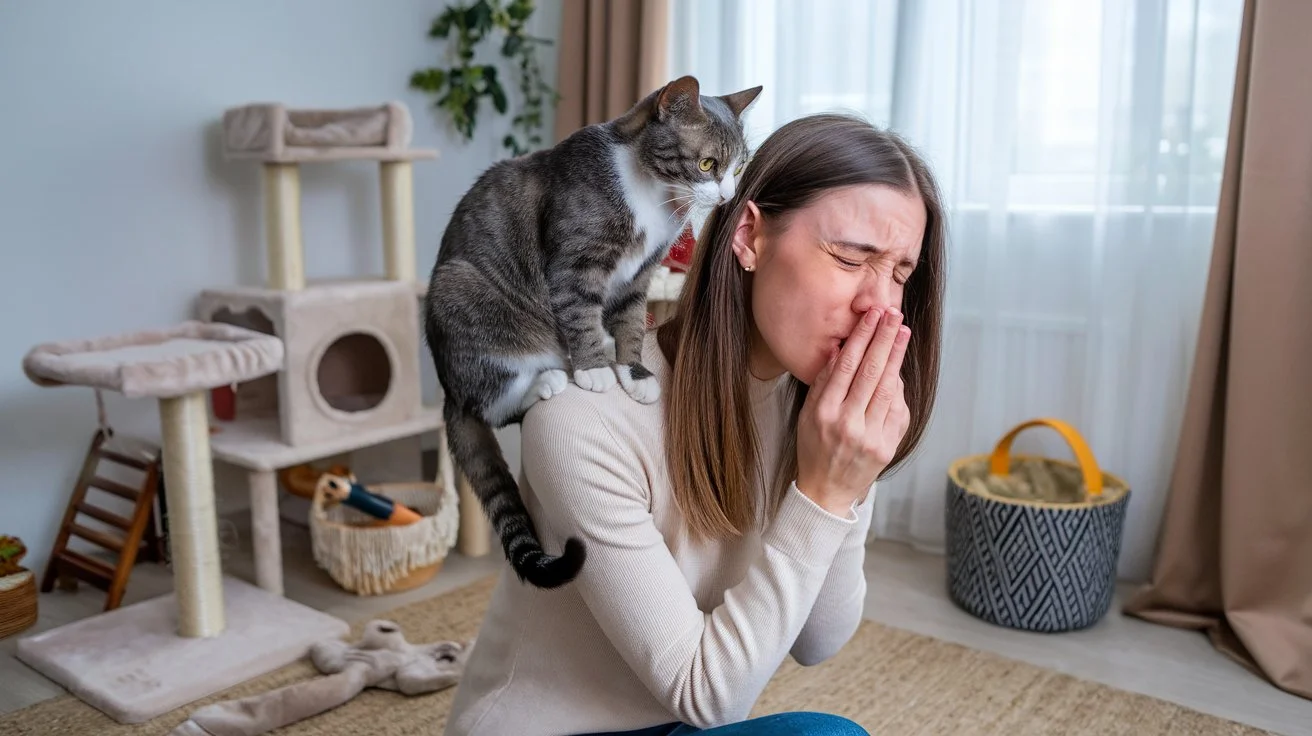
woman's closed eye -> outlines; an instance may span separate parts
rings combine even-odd
[[[844,270],[856,270],[868,264],[866,260],[857,260],[837,254],[831,254],[831,256]],[[910,272],[905,272],[901,269],[895,269],[891,275],[892,279],[898,286],[904,286],[909,280],[910,276]]]

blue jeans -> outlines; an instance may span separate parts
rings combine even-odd
[[[836,715],[813,712],[788,712],[765,716],[727,725],[705,729],[701,729],[684,724],[674,723],[631,731],[591,734],[584,736],[687,736],[695,734],[699,736],[870,736],[867,730],[850,720]]]

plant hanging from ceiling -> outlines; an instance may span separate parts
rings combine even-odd
[[[501,142],[515,157],[542,147],[546,108],[557,103],[560,95],[544,81],[537,52],[539,46],[549,45],[552,41],[527,34],[526,26],[535,9],[535,0],[475,0],[450,5],[432,22],[428,37],[449,40],[453,59],[449,67],[435,66],[413,72],[409,87],[438,96],[433,106],[448,113],[457,132],[468,142],[474,137],[482,99],[487,98],[500,115],[508,112],[510,104],[497,64],[475,63],[477,47],[497,31],[504,36],[499,55],[512,65],[520,102],[512,121],[512,130]]]

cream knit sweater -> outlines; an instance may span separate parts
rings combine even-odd
[[[455,698],[447,735],[534,736],[634,729],[678,720],[703,728],[745,718],[773,673],[789,654],[804,665],[830,658],[853,635],[862,614],[866,586],[863,571],[864,547],[874,495],[871,491],[848,519],[834,516],[791,487],[776,516],[759,532],[711,544],[691,542],[674,501],[665,465],[661,402],[642,406],[617,387],[601,395],[569,385],[563,393],[532,408],[523,423],[521,491],[547,551],[558,551],[567,535],[580,535],[589,555],[577,580],[548,592],[522,584],[507,569],[499,582]],[[753,381],[752,396],[765,469],[774,469],[786,405],[785,377],[769,382]],[[643,358],[668,396],[668,368],[650,332]]]

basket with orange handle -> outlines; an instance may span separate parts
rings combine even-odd
[[[1069,423],[1055,418],[1038,418],[1019,423],[999,440],[991,453],[960,458],[948,468],[945,521],[949,591],[952,601],[971,614],[1001,626],[1032,631],[1053,632],[1080,629],[1096,623],[1111,607],[1130,489],[1124,480],[1101,469],[1083,436]],[[1074,461],[1010,452],[1015,437],[1026,428],[1043,426],[1058,432],[1073,452]]]

